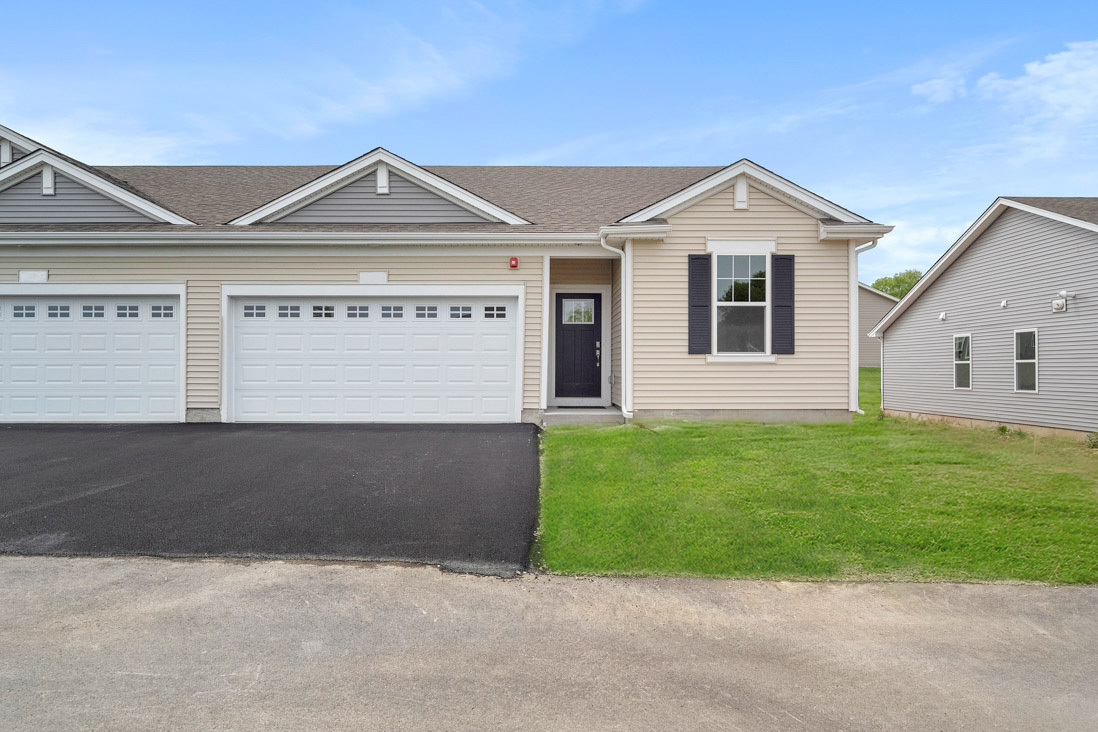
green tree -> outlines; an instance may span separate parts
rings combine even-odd
[[[921,278],[922,273],[914,269],[909,269],[900,272],[892,276],[888,276],[879,278],[872,283],[873,288],[891,295],[898,298],[902,298],[915,284]]]

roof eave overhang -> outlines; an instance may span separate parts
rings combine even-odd
[[[887,330],[950,265],[1007,209],[1013,208],[1098,233],[1098,224],[1077,219],[1009,199],[1000,197],[979,217],[935,263],[912,288],[869,333],[869,337],[881,337]]]
[[[671,232],[672,228],[670,224],[620,224],[600,227],[598,234],[599,238],[604,238],[608,241],[622,241],[631,239],[654,240],[663,240]]]
[[[857,246],[874,241],[893,231],[894,226],[871,223],[844,223],[834,224],[819,222],[819,237],[821,241],[848,242],[853,241]]]
[[[317,232],[304,231],[282,232],[240,230],[234,227],[229,231],[138,231],[116,232],[101,231],[91,232],[28,232],[6,231],[0,232],[0,247],[20,246],[69,245],[154,245],[179,246],[206,244],[270,245],[298,246],[303,245],[492,245],[553,245],[598,244],[600,238],[598,233],[586,232],[545,233],[505,232],[500,233],[452,232]]]

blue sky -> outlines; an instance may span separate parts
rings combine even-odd
[[[286,3],[55,3],[7,7],[5,49],[0,66],[0,122],[93,164],[162,163],[282,164],[341,163],[379,144],[421,164],[725,164],[745,156],[859,213],[898,228],[860,262],[863,281],[910,266],[926,268],[997,195],[1098,195],[1098,3],[766,3],[629,1],[483,2],[375,3]]]

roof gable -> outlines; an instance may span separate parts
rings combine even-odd
[[[1005,211],[1015,209],[1071,225],[1091,231],[1098,232],[1098,223],[1078,219],[1043,207],[1021,202],[1026,201],[1086,200],[1084,199],[1023,199],[1019,200],[999,198],[988,208],[934,264],[916,284],[874,328],[868,335],[872,337],[879,337],[977,240]]]
[[[158,222],[186,225],[193,223],[145,197],[120,181],[115,181],[107,175],[48,149],[39,148],[0,169],[0,195],[13,188],[7,200],[11,205],[21,195],[27,202],[28,185],[19,185],[32,178],[39,179],[39,196],[52,199],[48,202],[36,201],[32,206],[47,224],[55,221],[104,223],[113,222]],[[53,196],[42,193],[51,177],[53,182]],[[26,218],[18,223],[30,223]]]
[[[858,286],[862,290],[887,299],[894,303],[900,300],[896,297],[882,291],[876,289],[871,286],[859,281]]]
[[[391,195],[392,172],[402,183],[408,183],[431,195],[431,201],[437,206],[437,198],[449,202],[456,208],[473,213],[478,220],[518,225],[530,222],[477,195],[431,172],[381,148],[372,151],[309,182],[229,222],[234,225],[242,225],[283,220],[290,215],[319,201],[369,175],[374,175],[375,197]],[[361,185],[356,191],[359,202],[366,200]],[[345,202],[356,195],[354,191],[341,197]],[[376,201],[367,205],[376,210],[381,202]],[[457,215],[451,207],[449,215]],[[406,195],[411,189],[401,189]]]
[[[43,193],[45,186],[43,179],[44,173],[40,167],[31,175],[0,191],[0,223],[26,223],[31,224],[60,222],[97,223],[148,223],[154,221],[149,217],[77,182],[59,173],[53,173],[53,192],[48,195]]]
[[[734,186],[738,179],[742,178],[795,207],[817,218],[830,218],[842,223],[870,223],[866,219],[746,159],[742,159],[684,188],[679,191],[621,219],[620,223],[636,223],[659,217],[668,217],[715,194]]]

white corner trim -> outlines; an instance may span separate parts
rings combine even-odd
[[[0,140],[0,166],[4,166],[10,164],[13,158],[12,145],[10,140],[4,138]]]
[[[820,213],[844,222],[855,223],[872,223],[861,217],[817,195],[746,159],[743,159],[722,169],[676,193],[619,220],[623,223],[643,222],[682,208],[729,186],[737,176],[747,175],[774,189],[793,200],[801,203]]]
[[[368,173],[382,163],[425,188],[449,200],[491,220],[517,225],[526,224],[530,222],[382,148],[378,148],[229,222],[230,225],[245,225],[267,220],[276,220],[282,216],[311,201],[312,197],[325,191],[346,185]]]
[[[372,284],[370,285],[384,284],[388,284],[388,271],[361,271],[358,280],[360,284]]]
[[[774,253],[776,249],[776,239],[723,237],[707,237],[706,251],[710,253],[729,255],[730,254],[753,254],[757,255]]]
[[[1000,197],[987,208],[983,213],[932,266],[912,288],[874,328],[868,335],[872,337],[878,337],[885,332],[952,263],[964,253],[967,249],[1002,213],[1011,208],[1098,233],[1098,225]]]
[[[48,270],[19,270],[18,275],[18,282],[26,284],[40,284],[48,282]]]
[[[550,272],[551,272],[551,254],[542,256],[542,265],[543,269],[542,278],[541,329],[540,387],[539,408],[544,410],[548,407],[549,384],[549,377],[548,373],[549,363],[550,323],[552,316]]]
[[[46,178],[45,169],[55,170],[97,192],[161,222],[184,225],[195,225],[193,222],[126,190],[103,178],[63,159],[48,150],[39,149],[0,170],[0,190],[37,172],[40,166],[43,170],[43,186]],[[116,238],[118,234],[105,234],[109,238]]]
[[[734,190],[734,209],[739,210],[745,210],[749,208],[748,189],[748,183],[745,175],[740,175],[735,179]]]
[[[42,166],[41,175],[41,194],[44,196],[51,196],[55,195],[55,183],[54,168],[48,164]]]
[[[624,356],[623,383],[622,392],[623,412],[628,418],[632,418],[634,410],[634,345],[633,290],[633,239],[627,239],[623,248],[623,257],[621,265],[623,279],[622,288],[623,298],[625,305],[621,318],[621,324]]]
[[[389,168],[385,162],[380,162],[377,167],[376,174],[376,195],[387,195],[390,193],[389,178]]]
[[[706,363],[777,363],[777,356],[772,354],[706,354]]]
[[[859,313],[859,305],[858,256],[856,240],[851,239],[849,243],[849,287],[848,291],[849,325],[849,346],[848,350],[849,366],[849,396],[850,400],[849,411],[854,412],[860,412],[859,405],[859,381],[860,377],[859,366],[859,347],[860,341],[858,333]]]

